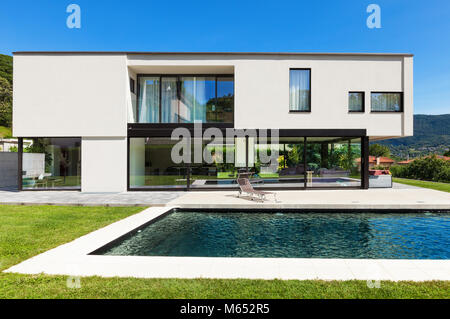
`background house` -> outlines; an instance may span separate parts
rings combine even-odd
[[[381,157],[369,156],[369,169],[373,169],[374,167],[379,166],[383,167],[388,168],[395,163],[395,161],[388,157]],[[356,161],[358,168],[361,168],[361,158],[357,158]]]

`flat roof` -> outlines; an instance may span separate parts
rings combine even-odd
[[[313,55],[320,56],[394,56],[411,57],[414,55],[410,53],[355,53],[333,52],[335,53],[327,52],[156,52],[134,51],[17,51],[12,53],[13,55],[26,54],[33,54],[37,55],[42,54],[96,54],[101,55],[105,54],[117,55],[121,54],[128,55],[224,55],[237,56],[241,55],[280,56],[309,56]]]

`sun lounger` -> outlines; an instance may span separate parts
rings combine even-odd
[[[273,195],[274,197],[274,201],[277,202],[276,195],[276,193],[272,192],[267,192],[255,190],[251,184],[248,178],[243,178],[241,177],[237,179],[237,182],[240,188],[239,192],[238,197],[244,193],[248,194],[251,196],[251,200],[253,200],[254,195],[258,198],[263,202],[264,202],[266,194],[267,195]]]

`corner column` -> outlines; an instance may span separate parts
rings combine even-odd
[[[361,170],[362,176],[362,181],[361,188],[364,189],[368,189],[369,187],[369,138],[369,136],[362,137],[362,160],[363,158],[362,167],[362,172]]]
[[[23,166],[23,137],[20,137],[18,140],[18,174],[17,178],[18,186],[18,190],[21,191],[24,189],[22,188],[23,182],[22,178]]]

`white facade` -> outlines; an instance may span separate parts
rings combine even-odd
[[[235,87],[234,110],[234,127],[243,129],[260,128],[299,129],[366,129],[368,136],[372,139],[409,136],[413,135],[413,56],[406,54],[255,54],[159,53],[48,53],[19,52],[14,54],[13,136],[18,137],[80,137],[82,141],[82,191],[122,192],[127,190],[127,124],[135,121],[136,95],[130,92],[129,78],[137,79],[137,74],[234,74]],[[311,112],[289,113],[289,71],[293,68],[311,68]],[[389,113],[371,113],[370,108],[370,92],[403,92],[403,112]],[[348,95],[349,91],[365,91],[365,112],[355,113],[348,112]]]

